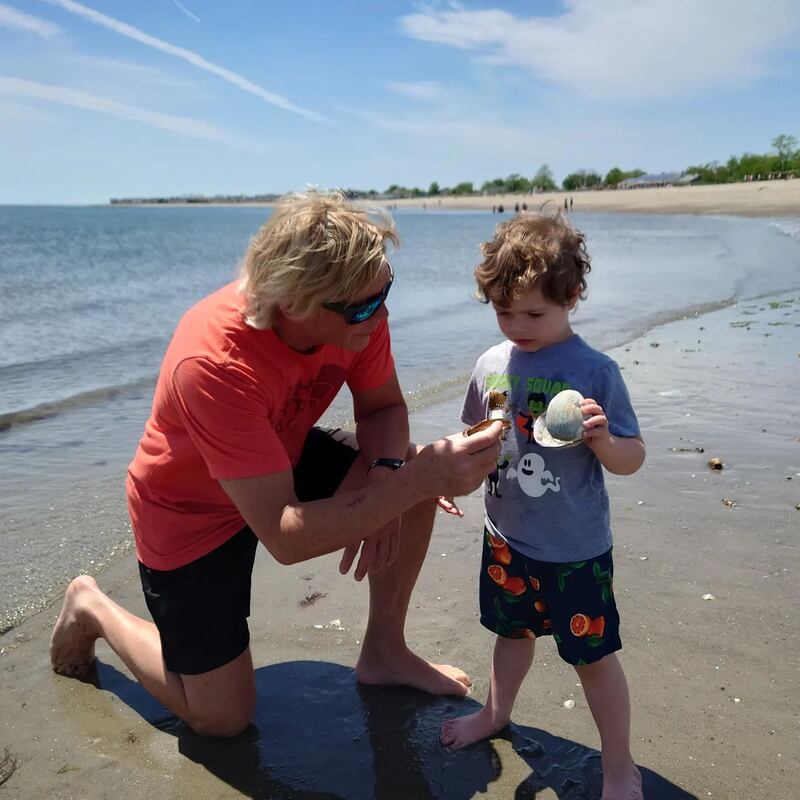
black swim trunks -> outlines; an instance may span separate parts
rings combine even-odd
[[[169,671],[188,675],[201,674],[225,665],[239,656],[249,646],[249,627],[251,576],[258,540],[249,527],[245,527],[215,550],[180,568],[165,571],[151,569],[140,563],[139,571],[147,605],[160,634],[164,662]],[[333,496],[359,454],[341,432],[313,428],[308,434],[300,460],[294,470],[295,494],[302,503]]]

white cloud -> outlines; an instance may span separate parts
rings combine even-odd
[[[440,11],[429,8],[400,18],[403,31],[413,38],[475,52],[481,61],[525,69],[548,83],[564,86],[593,98],[606,100],[664,98],[697,94],[713,88],[737,86],[772,73],[774,59],[782,50],[794,46],[800,29],[800,4],[793,0],[683,0],[564,0],[564,12],[558,16],[519,17],[500,9],[469,10],[462,8]]]
[[[47,39],[51,38],[57,35],[61,32],[61,28],[57,25],[47,20],[32,16],[24,13],[4,4],[0,4],[0,27],[4,27],[17,30],[33,33]]]
[[[390,82],[386,84],[387,88],[397,93],[416,100],[431,101],[440,100],[444,95],[444,89],[442,85],[433,81],[420,81],[416,82]]]
[[[195,15],[177,0],[173,0],[173,3],[187,16],[193,20],[197,23],[201,23],[200,18]]]
[[[45,101],[82,109],[144,124],[152,127],[195,138],[217,142],[233,146],[240,149],[261,151],[255,143],[250,143],[211,123],[191,118],[163,113],[119,102],[115,100],[79,90],[10,77],[0,77],[0,94],[12,97]]]
[[[32,121],[42,123],[52,123],[58,119],[55,115],[38,108],[12,100],[4,98],[0,103],[0,120],[6,123],[17,121],[28,123]]]
[[[147,46],[181,59],[207,72],[215,75],[245,91],[258,97],[270,104],[317,122],[330,122],[325,117],[315,112],[296,105],[287,99],[271,92],[228,69],[208,61],[197,53],[177,46],[152,36],[134,27],[99,12],[73,0],[46,0],[52,4],[58,6],[74,14]]]
[[[95,72],[102,75],[113,74],[115,78],[119,76],[128,77],[144,83],[168,87],[175,87],[184,89],[194,86],[189,80],[169,73],[156,67],[119,59],[115,59],[81,53],[69,53],[64,58],[69,62],[90,68]]]

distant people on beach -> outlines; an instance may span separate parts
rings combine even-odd
[[[642,800],[641,778],[630,753],[630,709],[627,683],[616,653],[621,648],[618,613],[614,597],[614,569],[604,469],[618,476],[637,472],[645,459],[645,448],[620,370],[613,360],[589,346],[570,327],[570,313],[583,297],[590,265],[583,235],[561,218],[524,214],[500,225],[493,240],[483,245],[484,259],[475,272],[480,296],[493,307],[506,341],[487,350],[478,360],[463,401],[462,422],[469,426],[486,417],[491,394],[505,391],[505,410],[512,423],[484,495],[486,513],[479,583],[480,622],[496,635],[487,703],[476,713],[451,719],[442,726],[441,741],[454,750],[495,734],[509,723],[516,696],[533,662],[536,639],[553,635],[561,658],[575,668],[602,741],[603,797]],[[561,430],[570,409],[578,414],[572,434]],[[558,397],[568,403],[562,411],[549,413]],[[564,389],[576,390],[572,397],[561,394]]]
[[[516,202],[514,208],[515,213],[519,213],[520,211],[520,206],[519,202]]]
[[[134,616],[110,599],[88,575],[71,582],[51,637],[50,656],[54,671],[79,678],[90,670],[96,640],[103,637],[148,692],[200,735],[231,737],[247,727],[255,710],[256,690],[249,640],[251,574],[257,549],[262,545],[279,564],[293,564],[342,550],[339,571],[345,575],[354,564],[357,582],[369,574],[370,612],[354,675],[363,684],[405,684],[434,694],[465,695],[471,682],[462,670],[422,660],[405,645],[404,627],[411,594],[427,551],[439,496],[463,495],[475,490],[494,468],[499,454],[500,422],[467,438],[462,432],[420,448],[409,442],[408,411],[391,352],[386,301],[395,276],[384,247],[398,241],[391,218],[370,216],[339,194],[314,193],[285,197],[249,245],[240,278],[203,299],[182,317],[164,356],[150,417],[127,475],[127,496],[144,596],[154,623]],[[346,384],[352,396],[355,433],[317,427],[317,422]]]
[[[564,199],[564,207],[565,211],[569,209],[568,200],[568,199],[566,196]]]
[[[528,207],[526,202],[523,202],[522,205],[522,211],[524,212],[528,210]]]
[[[572,211],[573,207],[573,198],[574,197],[570,196],[569,205],[569,210]]]

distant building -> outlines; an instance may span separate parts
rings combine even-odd
[[[621,181],[617,185],[617,189],[633,189],[648,188],[670,186],[682,186],[689,185],[698,180],[699,176],[694,174],[685,174],[674,172],[669,173],[648,174],[626,179]]]

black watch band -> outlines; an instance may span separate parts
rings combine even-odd
[[[376,467],[386,467],[392,470],[397,470],[405,464],[405,460],[400,458],[390,458],[382,457],[374,460],[369,466],[367,472],[371,472]]]

